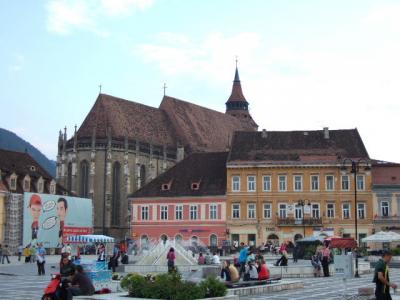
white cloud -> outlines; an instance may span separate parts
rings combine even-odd
[[[17,72],[21,71],[24,65],[25,61],[25,57],[23,55],[19,54],[13,54],[14,58],[12,63],[9,67],[9,70],[13,72]]]
[[[133,12],[145,10],[153,5],[153,0],[76,0],[52,0],[47,3],[47,29],[51,32],[62,34],[68,34],[77,29],[81,29],[89,31],[106,38],[109,34],[106,30],[102,29],[97,22],[101,19],[108,18],[125,17],[131,15]]]
[[[141,44],[134,48],[134,54],[142,58],[145,62],[158,65],[162,72],[170,76],[187,76],[216,85],[225,89],[228,97],[230,92],[229,87],[232,81],[235,55],[239,55],[239,68],[244,92],[250,103],[251,113],[261,127],[271,130],[286,130],[319,129],[326,125],[332,128],[359,128],[371,156],[383,159],[400,161],[397,150],[400,146],[400,142],[393,139],[390,132],[392,128],[398,128],[397,121],[400,110],[399,98],[400,74],[400,39],[395,39],[384,45],[372,45],[362,41],[355,46],[340,42],[334,37],[328,47],[316,49],[312,45],[302,50],[295,47],[273,47],[257,32],[244,32],[231,36],[226,36],[220,33],[213,33],[196,40],[182,34],[164,33],[157,37],[154,43]],[[219,107],[221,110],[225,99],[221,99]],[[204,104],[207,99],[196,99]]]
[[[372,8],[371,9],[368,14],[364,19],[365,23],[374,26],[378,29],[383,28],[396,32],[400,32],[400,4],[388,4],[386,5],[379,5]]]

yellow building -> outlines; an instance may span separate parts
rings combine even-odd
[[[306,236],[332,235],[354,237],[355,233],[354,177],[348,164],[343,165],[343,158],[365,159],[369,162],[368,155],[357,130],[330,130],[326,129],[318,131],[264,132],[235,132],[227,165],[227,226],[232,242],[238,241],[257,245],[272,239],[281,241],[292,240]],[[357,191],[358,235],[360,239],[372,232],[373,212],[371,182],[371,172],[363,167],[367,165],[362,160],[357,176]]]
[[[5,211],[6,209],[6,197],[7,193],[4,188],[4,191],[2,188],[3,185],[0,182],[0,244],[3,244],[4,242],[5,233],[6,215]]]

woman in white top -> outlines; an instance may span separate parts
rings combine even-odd
[[[214,264],[220,264],[220,259],[216,252],[213,253],[212,262]]]

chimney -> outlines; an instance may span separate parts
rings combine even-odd
[[[265,138],[263,139],[267,138],[268,135],[266,129],[263,129],[262,132],[261,136],[263,137],[261,138]]]
[[[324,133],[324,139],[329,139],[330,138],[329,135],[329,128],[328,127],[324,127],[323,129]]]

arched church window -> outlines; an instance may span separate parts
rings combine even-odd
[[[81,162],[80,169],[80,196],[84,198],[88,198],[89,196],[89,163],[85,160]]]
[[[112,225],[118,225],[120,217],[120,185],[121,187],[120,180],[121,176],[120,175],[121,171],[121,167],[119,162],[115,162],[113,166],[112,181],[112,202],[111,221]]]
[[[145,185],[146,181],[146,170],[144,165],[141,165],[140,170],[140,187],[143,187]]]
[[[73,163],[69,162],[67,168],[67,190],[70,192],[72,189],[72,164]]]

